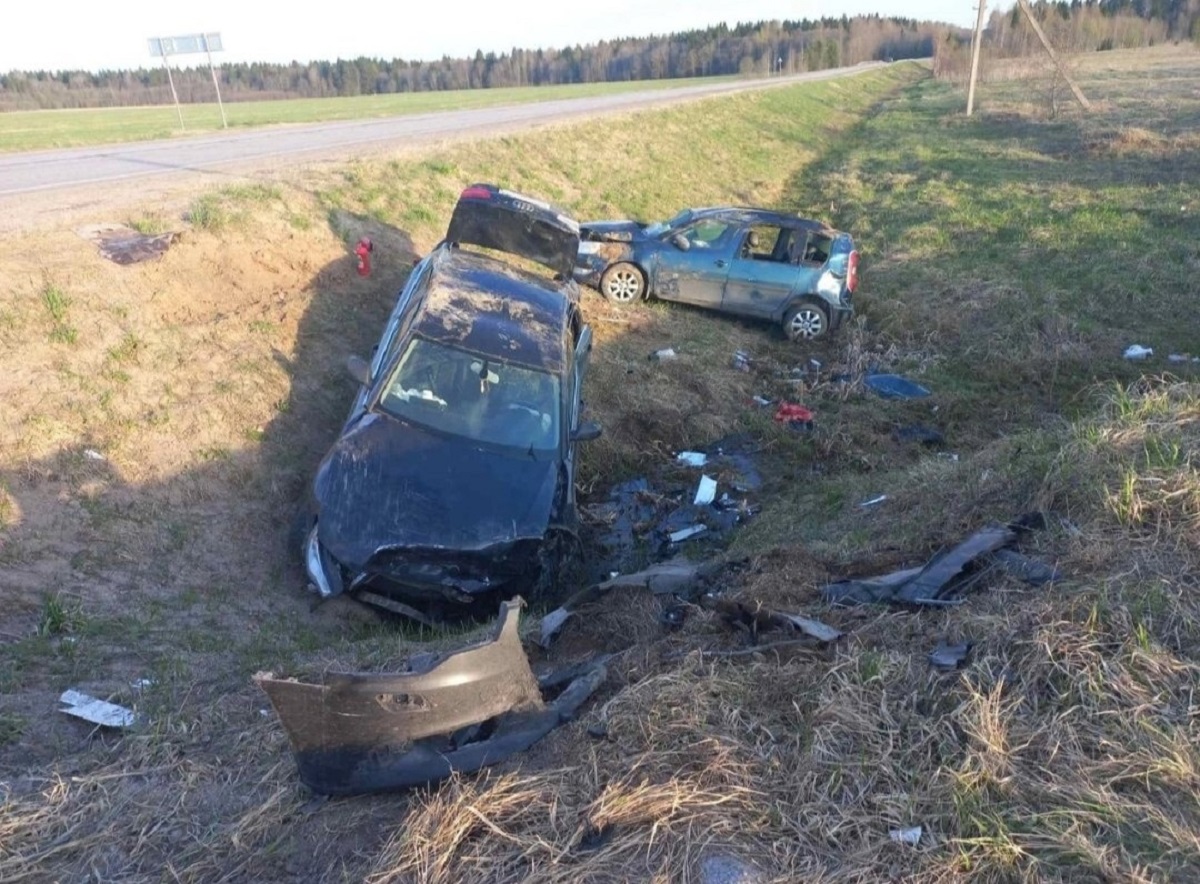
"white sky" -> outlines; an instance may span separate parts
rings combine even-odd
[[[965,26],[973,24],[972,0],[847,0],[835,5],[806,0],[509,0],[352,0],[327,5],[313,0],[113,0],[50,0],[49,7],[29,0],[3,0],[0,12],[0,70],[129,69],[160,64],[148,54],[147,37],[175,36],[206,31],[221,33],[225,49],[218,60],[284,62],[358,57],[425,59],[473,55],[476,50],[503,52],[515,47],[532,49],[591,44],[601,39],[662,33],[729,22],[874,13],[944,21]],[[203,56],[182,56],[175,60],[184,65],[203,64]]]

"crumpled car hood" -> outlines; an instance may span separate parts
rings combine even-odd
[[[386,547],[416,547],[440,549],[476,550],[524,538],[541,538],[549,525],[555,502],[558,462],[553,458],[495,452],[466,441],[429,432],[383,415],[369,413],[339,439],[320,465],[314,484],[320,541],[333,556],[352,569],[363,567],[377,550]]]
[[[644,239],[643,231],[644,225],[630,220],[611,220],[605,221],[587,222],[581,225],[581,239],[595,241],[629,242]]]

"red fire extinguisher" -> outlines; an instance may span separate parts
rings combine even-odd
[[[373,244],[370,239],[366,237],[362,237],[357,244],[354,251],[358,259],[357,266],[357,271],[359,275],[364,277],[369,276],[371,271],[370,254],[373,250]]]

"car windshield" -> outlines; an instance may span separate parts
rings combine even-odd
[[[489,444],[538,451],[556,450],[559,443],[560,394],[558,378],[550,373],[483,356],[423,338],[412,339],[381,392],[379,407],[385,412],[409,422],[460,437]]]
[[[691,210],[685,209],[669,220],[652,223],[644,229],[645,234],[652,237],[660,236],[671,230],[679,227],[686,223],[691,218],[692,214]]]

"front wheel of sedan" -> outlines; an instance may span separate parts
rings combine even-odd
[[[612,302],[624,305],[634,303],[643,297],[645,290],[645,279],[638,267],[626,262],[620,262],[607,268],[601,277],[600,290],[606,299]]]
[[[822,337],[828,332],[829,326],[828,312],[819,304],[812,302],[804,302],[790,309],[784,318],[783,331],[790,341],[801,341],[814,340]]]

